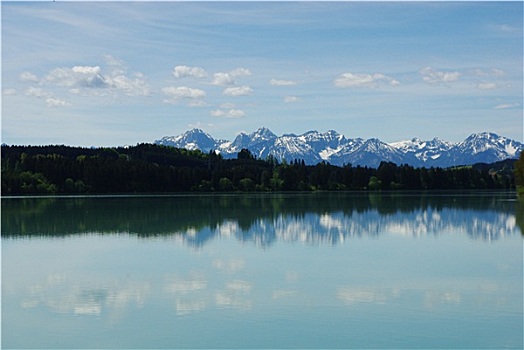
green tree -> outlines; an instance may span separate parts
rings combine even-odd
[[[238,153],[237,158],[237,159],[241,159],[248,160],[253,159],[255,158],[251,152],[247,149],[244,148]]]
[[[232,181],[229,178],[225,177],[221,177],[219,181],[219,190],[222,191],[229,191],[233,190],[233,185]]]
[[[279,176],[279,175],[278,171],[274,171],[273,174],[272,178],[269,181],[270,186],[271,190],[277,191],[281,190],[283,185],[283,181]]]
[[[249,192],[254,190],[255,188],[255,182],[250,178],[244,178],[239,181],[239,188],[243,191]]]
[[[379,180],[376,176],[372,176],[369,181],[368,186],[369,189],[375,191],[379,190],[381,188],[382,182],[383,181]]]
[[[383,189],[390,189],[391,184],[395,182],[395,174],[398,168],[395,163],[382,161],[379,166],[375,174],[381,184]]]
[[[41,173],[32,173],[27,171],[20,174],[21,188],[22,192],[29,193],[53,194],[57,192],[57,186],[48,182],[44,175]]]

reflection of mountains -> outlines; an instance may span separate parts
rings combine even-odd
[[[276,241],[299,241],[314,244],[323,243],[336,244],[348,238],[363,236],[377,236],[384,233],[414,236],[466,232],[471,238],[489,240],[515,234],[522,231],[522,203],[509,200],[507,194],[494,194],[468,195],[452,194],[444,195],[325,193],[311,194],[239,195],[148,197],[89,197],[67,198],[2,198],[2,237],[59,236],[87,233],[127,233],[145,237],[163,235],[173,235],[193,246],[201,246],[218,236],[234,236],[242,241],[253,241],[258,245],[267,246]]]

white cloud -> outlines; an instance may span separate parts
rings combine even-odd
[[[48,73],[44,80],[45,82],[55,84],[60,86],[64,86],[71,87],[75,85],[76,81],[73,73],[71,69],[65,68],[55,68]]]
[[[120,62],[114,58],[106,55],[105,60],[111,63],[112,70],[104,74],[100,66],[75,66],[71,68],[56,68],[50,71],[44,79],[39,83],[44,84],[48,84],[65,87],[69,88],[69,93],[78,94],[90,90],[90,93],[99,94],[96,90],[103,89],[112,91],[116,93],[120,91],[129,96],[145,96],[150,94],[151,90],[144,75],[139,72],[135,73],[131,76],[127,75]]]
[[[150,94],[150,88],[146,81],[141,73],[137,73],[133,79],[131,79],[124,75],[119,75],[111,77],[105,77],[105,82],[109,87],[121,90],[128,95],[133,96],[145,96]]]
[[[250,70],[246,68],[237,68],[233,70],[232,70],[229,74],[234,77],[249,76],[252,74]]]
[[[507,109],[514,108],[520,106],[520,104],[518,103],[514,103],[512,104],[501,104],[494,107],[494,109]]]
[[[215,117],[235,118],[241,118],[245,116],[245,112],[239,109],[230,109],[225,111],[225,110],[218,109],[216,110],[211,111],[211,115]]]
[[[337,77],[334,82],[335,86],[340,87],[361,87],[372,88],[385,85],[396,86],[400,85],[399,81],[381,73],[367,74],[363,74],[345,73]]]
[[[493,68],[491,71],[492,74],[496,76],[504,76],[506,74],[505,71],[497,68]]]
[[[16,90],[12,88],[5,88],[7,89],[3,89],[2,92],[3,96],[12,96],[16,95]]]
[[[214,78],[212,84],[217,85],[223,86],[230,85],[234,85],[235,81],[233,77],[228,73],[214,73]]]
[[[104,77],[100,73],[101,70],[99,66],[75,66],[72,68],[58,68],[54,69],[46,76],[45,81],[51,83],[61,86],[70,87],[77,86],[87,88],[103,88],[107,87]]]
[[[74,73],[90,75],[95,75],[100,74],[100,70],[101,70],[99,66],[75,66],[71,69]]]
[[[22,72],[19,76],[19,79],[22,81],[37,82],[39,81],[38,77],[32,73],[25,71],[26,72]]]
[[[419,72],[422,77],[423,81],[432,84],[448,83],[457,81],[461,74],[460,72],[454,71],[451,72],[437,71],[430,67],[424,67]]]
[[[476,76],[481,77],[487,76],[489,74],[484,71],[485,70],[479,69],[475,69],[471,72]]]
[[[53,94],[41,88],[37,87],[28,87],[30,88],[26,89],[25,94],[27,96],[37,97],[38,98],[45,99],[45,102],[48,107],[63,107],[70,106],[71,104],[61,99],[53,97]]]
[[[169,87],[162,88],[162,92],[167,95],[171,99],[165,100],[165,102],[172,103],[177,103],[182,100],[190,100],[189,103],[190,106],[201,106],[204,104],[199,99],[206,97],[206,93],[204,90],[196,89],[184,86],[180,87],[171,86]]]
[[[248,86],[241,86],[239,87],[230,87],[226,88],[223,92],[224,95],[229,96],[244,96],[249,95],[253,93],[253,90]]]
[[[179,66],[176,66],[173,70],[173,75],[177,78],[191,77],[198,78],[203,78],[207,76],[206,72],[203,68],[199,67],[191,67],[183,65]]]
[[[74,79],[76,84],[84,87],[93,88],[103,88],[108,86],[106,80],[100,73],[101,70],[99,66],[89,67],[91,66],[76,66],[72,68],[72,70]]]
[[[287,96],[285,97],[284,98],[284,102],[289,103],[293,103],[298,101],[299,100],[298,97],[294,96]]]
[[[215,117],[221,117],[225,116],[226,113],[222,110],[218,109],[216,110],[214,110],[210,112],[211,115]]]
[[[199,99],[191,99],[193,100],[189,100],[187,104],[190,107],[204,107],[209,105],[203,100]]]
[[[289,80],[273,79],[270,80],[270,85],[279,86],[288,86],[297,85],[297,82]]]
[[[400,81],[399,81],[395,79],[392,79],[389,81],[389,85],[394,86],[399,86],[401,85]]]
[[[111,73],[109,73],[113,76],[120,75],[126,75],[126,69],[124,66],[124,62],[110,55],[104,55],[103,58],[107,66],[111,69]]]
[[[66,107],[71,105],[71,104],[63,100],[55,98],[47,98],[46,101],[46,103],[48,107]]]
[[[231,118],[241,118],[245,116],[245,112],[239,109],[230,109],[228,112],[227,116]]]
[[[30,88],[26,89],[25,93],[27,96],[31,96],[39,98],[48,98],[52,96],[53,95],[49,92],[48,92],[41,88],[37,87],[28,87]]]
[[[505,71],[502,70],[497,68],[493,68],[489,70],[488,71],[480,69],[474,69],[473,72],[474,75],[477,76],[481,77],[492,76],[500,77],[505,75],[506,74]]]
[[[492,90],[497,88],[497,84],[493,83],[482,82],[477,84],[477,88],[484,90]]]
[[[123,61],[112,56],[112,55],[107,54],[103,56],[104,60],[105,61],[107,65],[114,66],[123,67],[124,64]]]
[[[240,77],[249,76],[251,75],[251,71],[249,69],[245,68],[237,68],[229,72],[222,72],[214,73],[214,78],[212,82],[213,85],[227,86],[228,85],[235,85],[235,78]]]

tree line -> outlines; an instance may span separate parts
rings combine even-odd
[[[327,190],[333,191],[354,190],[459,190],[482,189],[515,189],[514,159],[492,164],[484,164],[447,168],[416,168],[409,165],[399,165],[389,162],[382,162],[378,168],[347,165],[335,166],[325,162],[314,165],[306,165],[302,159],[291,162],[280,162],[271,156],[266,159],[258,159],[247,149],[240,150],[236,159],[226,159],[213,151],[206,153],[196,150],[189,150],[151,144],[140,144],[131,147],[89,148],[62,146],[15,146],[1,145],[1,189],[3,195],[40,194],[166,193],[197,191],[205,192],[258,191],[304,191]]]
[[[515,166],[515,181],[518,195],[524,198],[524,152],[521,152],[519,158],[515,163],[514,168]]]

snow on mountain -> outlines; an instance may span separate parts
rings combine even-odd
[[[311,145],[307,143],[304,139],[293,135],[284,135],[276,139],[270,150],[271,154],[280,160],[284,159],[289,162],[296,160],[303,160],[309,164],[316,164],[322,161],[319,153],[314,150]]]
[[[258,130],[250,134],[240,133],[230,145],[224,144],[220,147],[218,149],[225,158],[230,158],[234,157],[243,149],[249,149],[253,154],[259,158],[264,159],[270,154],[269,149],[277,138],[278,137],[267,128],[259,128]]]
[[[313,165],[322,161],[326,161],[339,166],[346,164],[376,167],[384,160],[398,164],[407,164],[418,167],[446,167],[458,165],[467,165],[481,162],[490,163],[511,158],[517,158],[524,149],[524,144],[495,134],[486,132],[473,134],[461,142],[456,144],[435,138],[429,142],[414,138],[410,140],[391,143],[385,143],[377,139],[364,140],[360,138],[349,139],[333,130],[322,133],[315,131],[309,131],[301,135],[290,134],[278,136],[266,128],[260,128],[251,134],[241,133],[232,141],[216,140],[200,129],[194,129],[178,136],[167,136],[154,142],[158,144],[189,149],[199,149],[205,152],[215,150],[221,153],[224,158],[236,158],[237,154],[244,148],[249,149],[258,159],[266,159],[270,154],[280,161],[304,160],[306,164]]]
[[[177,136],[167,136],[155,141],[154,143],[166,146],[170,146],[180,148],[184,148],[190,150],[194,150],[198,149],[205,152],[209,152],[210,150],[217,149],[218,143],[211,136],[200,129],[194,129],[190,130],[181,135]]]
[[[348,142],[347,139],[342,135],[333,130],[330,130],[324,133],[320,133],[317,131],[309,131],[298,137],[303,141],[307,143],[316,151],[320,153],[323,150],[327,148],[336,149]]]
[[[501,160],[511,158],[517,158],[520,153],[524,148],[524,145],[516,141],[487,132],[473,134],[457,145],[452,149],[453,161],[460,164],[485,163],[492,163]]]
[[[440,161],[441,156],[450,150],[454,145],[453,143],[440,140],[437,137],[430,141],[423,141],[417,138],[410,139],[412,140],[392,143],[388,144],[405,154],[411,154],[419,161],[418,165],[437,166]]]
[[[386,161],[399,164],[404,163],[403,158],[403,153],[391,146],[375,138],[364,141],[356,142],[347,145],[350,147],[345,147],[340,151],[332,155],[330,158],[333,164],[340,165],[346,164],[370,166],[371,167],[379,167],[381,161]]]

